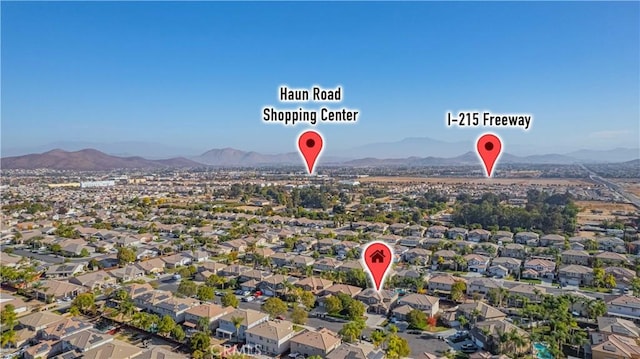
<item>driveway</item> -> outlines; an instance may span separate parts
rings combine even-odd
[[[423,353],[427,352],[436,355],[442,355],[451,349],[451,347],[448,342],[441,340],[437,339],[433,339],[430,335],[416,334],[409,334],[405,332],[403,333],[398,333],[400,337],[401,337],[407,340],[411,349],[410,357],[414,358],[418,358],[423,357]]]

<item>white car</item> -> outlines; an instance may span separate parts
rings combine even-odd
[[[246,296],[248,297],[244,297],[242,300],[246,302],[250,302],[254,300],[255,298],[252,296]]]

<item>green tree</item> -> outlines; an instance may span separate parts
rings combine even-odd
[[[384,342],[386,338],[386,337],[385,333],[381,330],[376,330],[372,332],[371,337],[372,343],[374,344],[375,348],[380,348],[380,347]]]
[[[90,311],[94,312],[95,308],[95,298],[94,293],[88,292],[80,294],[73,299],[72,305],[77,307],[81,312],[86,313]]]
[[[326,307],[329,314],[334,315],[335,315],[341,312],[343,308],[342,306],[342,302],[338,297],[334,296],[330,296],[326,298],[325,303],[325,307]]]
[[[76,317],[80,315],[81,313],[77,306],[73,305],[69,308],[69,313],[72,317]]]
[[[194,282],[190,280],[182,280],[179,285],[177,291],[178,294],[188,297],[192,297],[196,295],[198,291],[198,285]]]
[[[190,347],[192,351],[197,351],[204,352],[208,351],[208,350],[211,345],[211,339],[209,335],[205,333],[201,332],[197,332],[190,338]]]
[[[349,304],[346,309],[348,318],[351,320],[357,320],[362,318],[363,317],[366,310],[365,305],[361,302],[357,300],[352,300]]]
[[[387,346],[385,351],[388,359],[398,359],[410,356],[411,350],[407,340],[398,336],[397,334],[391,334],[387,341]]]
[[[300,295],[300,302],[309,310],[313,309],[315,305],[316,299],[316,298],[312,292],[308,291],[302,291]]]
[[[410,327],[416,329],[423,330],[426,328],[427,322],[427,318],[426,314],[422,311],[421,310],[413,309],[407,315],[407,322],[409,323]]]
[[[125,247],[121,247],[119,248],[118,249],[117,258],[119,262],[120,265],[125,265],[131,263],[133,263],[136,259],[136,254],[134,250],[130,248]]]
[[[239,334],[239,329],[242,324],[243,324],[244,320],[244,318],[240,317],[233,317],[232,316],[231,321],[236,330],[236,341],[238,342],[240,341]]]
[[[451,299],[454,301],[461,301],[464,297],[466,290],[466,283],[462,281],[457,281],[452,285],[451,294]]]
[[[197,298],[202,301],[208,301],[212,300],[215,296],[215,292],[214,289],[206,285],[202,285],[198,287],[197,292]]]
[[[7,328],[12,331],[17,323],[17,315],[15,312],[15,306],[12,304],[7,304],[0,313],[0,324],[2,324],[3,328]]]
[[[291,316],[293,323],[297,324],[302,325],[306,324],[308,317],[308,313],[303,308],[299,307],[295,307],[292,311]]]
[[[91,254],[89,252],[86,248],[82,248],[81,252],[80,253],[80,257],[87,257]]]
[[[176,325],[175,321],[172,318],[172,317],[168,315],[164,315],[160,321],[158,325],[158,333],[162,335],[167,335],[172,332],[172,331]]]
[[[172,337],[178,341],[181,342],[183,341],[186,335],[185,335],[184,331],[180,325],[175,325],[171,332]]]
[[[356,342],[361,336],[362,331],[365,327],[364,321],[360,320],[358,321],[353,321],[346,323],[343,327],[339,332],[343,340],[347,342],[352,343]]]
[[[615,288],[617,284],[615,277],[611,273],[607,273],[604,278],[604,279],[603,283],[606,288]]]
[[[10,344],[15,347],[17,341],[16,334],[16,332],[12,329],[9,330],[5,331],[1,334],[0,339],[0,347],[5,348],[3,347],[7,347]]]
[[[287,306],[285,302],[278,298],[273,297],[266,300],[262,306],[262,310],[267,313],[273,318],[274,318],[287,312]]]
[[[238,299],[237,298],[233,293],[229,292],[228,292],[221,298],[221,302],[224,307],[230,306],[236,308],[238,307],[239,303]]]

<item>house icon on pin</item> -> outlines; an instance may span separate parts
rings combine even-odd
[[[385,256],[384,252],[381,250],[377,250],[370,255],[371,261],[373,263],[383,263]]]

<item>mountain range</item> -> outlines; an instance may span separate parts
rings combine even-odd
[[[0,159],[0,167],[4,169],[43,169],[66,170],[93,171],[119,169],[148,168],[161,168],[194,167],[202,166],[202,164],[180,157],[161,160],[151,160],[136,156],[132,157],[120,157],[109,155],[94,149],[85,149],[78,151],[70,152],[57,149],[40,154],[31,154],[22,156],[8,157]]]
[[[166,159],[148,159],[138,156],[123,157],[106,154],[94,149],[85,149],[78,151],[66,151],[58,149],[42,153],[1,158],[0,166],[5,169],[37,169],[44,168],[58,170],[83,170],[87,171],[141,168],[183,168],[208,166],[227,167],[274,166],[283,165],[303,165],[299,153],[267,154],[243,151],[231,148],[211,149],[200,155],[189,158],[177,157]],[[423,157],[416,156],[391,158],[391,156],[382,158],[372,157],[355,158],[351,152],[348,158],[321,156],[318,165],[335,165],[356,167],[395,166],[443,166],[476,165],[480,162],[474,152],[469,151],[460,155],[452,157],[439,157],[435,156]],[[608,151],[585,150],[564,154],[555,154],[520,156],[507,153],[501,154],[500,163],[539,164],[607,163],[625,162],[640,158],[639,149],[622,149],[606,150]]]

